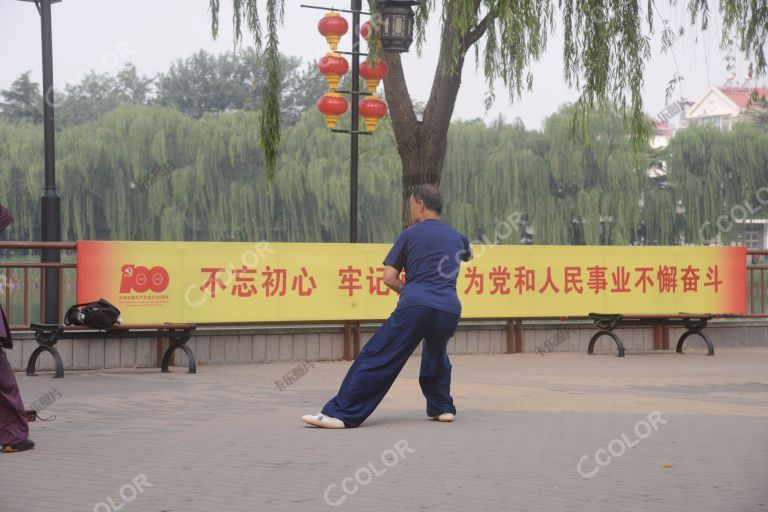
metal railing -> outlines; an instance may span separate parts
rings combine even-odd
[[[768,312],[766,309],[766,284],[765,273],[768,268],[768,250],[748,249],[747,252],[748,257],[747,266],[747,313],[745,317],[757,318],[764,317],[768,317]]]
[[[12,330],[27,329],[32,321],[41,321],[45,316],[45,301],[46,289],[43,277],[43,268],[55,268],[60,270],[58,274],[59,284],[59,303],[58,319],[62,318],[66,292],[70,291],[76,295],[76,262],[49,263],[31,262],[6,262],[0,261],[0,299]],[[0,251],[16,250],[23,251],[30,251],[46,249],[57,249],[61,251],[76,251],[77,245],[73,242],[0,242]],[[31,295],[31,291],[39,287],[39,297]],[[71,276],[67,276],[69,269]],[[73,286],[66,286],[69,282]]]

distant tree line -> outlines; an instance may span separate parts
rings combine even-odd
[[[129,63],[115,73],[97,73],[92,71],[82,76],[78,83],[70,84],[55,92],[56,122],[58,129],[91,121],[121,105],[159,105],[173,108],[190,117],[197,119],[208,113],[220,113],[243,110],[256,111],[260,108],[266,76],[259,54],[250,47],[239,51],[215,55],[202,50],[185,59],[179,59],[172,63],[167,71],[154,77],[142,76],[133,64]],[[300,58],[281,56],[282,82],[281,92],[282,122],[293,125],[305,110],[316,102],[327,88],[314,63],[303,64]],[[29,70],[17,78],[8,89],[0,90],[0,116],[11,121],[27,120],[36,124],[42,122],[42,94],[40,85],[31,80]]]
[[[301,114],[297,100],[297,122],[284,128],[275,178],[270,184],[259,144],[259,112],[221,102],[214,107],[200,99],[187,104],[155,92],[153,101],[126,102],[98,116],[101,94],[88,95],[99,107],[91,111],[92,119],[60,124],[57,140],[57,164],[64,239],[345,242],[348,235],[349,139],[329,131],[314,107]],[[487,243],[586,244],[702,244],[718,234],[722,243],[743,243],[746,224],[717,222],[719,218],[744,211],[752,218],[768,218],[768,205],[759,204],[755,192],[768,185],[768,134],[762,126],[745,123],[724,134],[711,127],[683,129],[664,151],[635,153],[621,115],[614,111],[588,113],[584,135],[573,138],[571,107],[564,107],[547,119],[542,130],[527,130],[520,121],[486,124],[481,119],[453,123],[450,127],[442,187],[446,200],[445,219],[473,238]],[[42,132],[32,113],[9,119],[12,110],[3,108],[5,119],[0,119],[0,201],[10,206],[17,220],[7,234],[8,239],[33,240],[39,237],[39,201],[43,180]],[[384,121],[374,136],[361,139],[359,235],[363,242],[391,242],[400,230],[401,164],[389,120]],[[169,84],[180,78],[169,72]]]

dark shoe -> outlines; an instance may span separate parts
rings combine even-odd
[[[10,453],[24,451],[29,450],[34,448],[35,444],[31,439],[28,438],[16,444],[3,445],[2,450],[5,453]]]

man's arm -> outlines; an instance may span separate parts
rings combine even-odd
[[[398,294],[400,294],[404,284],[400,278],[400,272],[394,267],[387,265],[384,268],[383,277],[383,281],[385,285],[394,291]]]
[[[461,235],[462,241],[464,245],[464,249],[463,254],[461,260],[465,262],[473,261],[474,257],[473,252],[468,240],[465,236]]]

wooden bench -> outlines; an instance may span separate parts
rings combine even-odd
[[[604,336],[612,338],[616,344],[618,351],[618,357],[624,357],[625,349],[620,337],[613,331],[619,327],[660,326],[666,326],[685,327],[685,332],[679,337],[676,348],[676,353],[683,354],[683,343],[691,336],[700,336],[707,345],[709,357],[714,355],[714,348],[713,344],[706,334],[702,331],[707,326],[707,322],[716,316],[711,314],[699,315],[680,314],[676,315],[630,315],[589,313],[589,317],[595,324],[599,331],[591,337],[588,348],[588,354],[594,354],[593,349],[598,339]]]
[[[38,357],[44,352],[50,353],[54,357],[55,371],[55,378],[61,378],[65,375],[61,357],[55,346],[59,339],[96,339],[161,337],[168,338],[170,342],[165,352],[162,360],[161,371],[167,374],[171,356],[176,348],[185,351],[188,361],[188,373],[196,374],[196,363],[192,351],[186,344],[192,333],[196,328],[196,324],[139,324],[117,325],[103,330],[99,330],[81,326],[67,326],[60,324],[46,324],[34,323],[30,326],[34,333],[38,346],[29,358],[26,374],[30,376],[36,376],[35,368]]]

